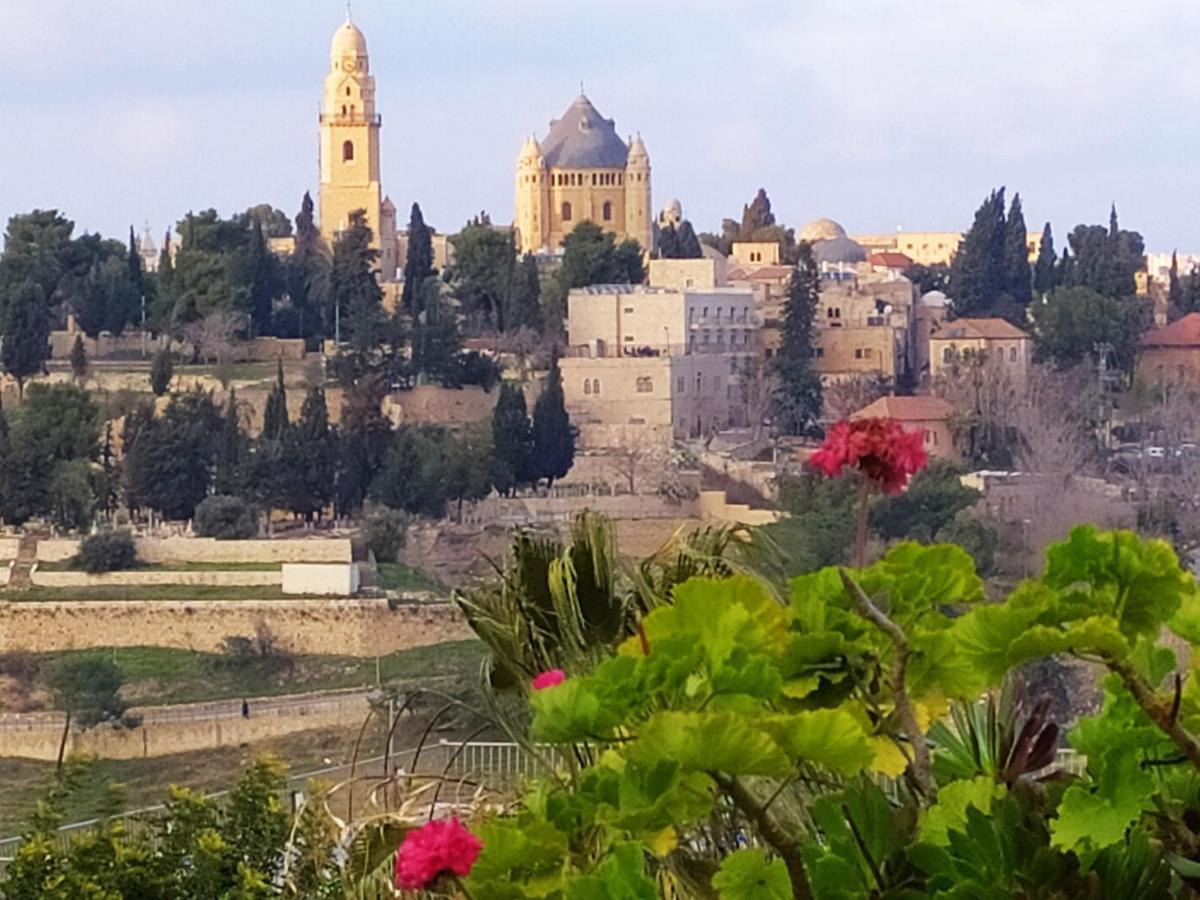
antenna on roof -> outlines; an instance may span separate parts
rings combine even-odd
[[[347,16],[347,21],[352,21],[352,17],[351,0],[347,0],[346,4]]]
[[[583,95],[585,94],[584,85],[584,80],[580,78],[580,94]]]

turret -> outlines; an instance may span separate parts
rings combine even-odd
[[[635,238],[647,254],[652,250],[651,175],[649,156],[640,134],[629,140],[625,179],[626,191],[626,232],[630,237]]]
[[[531,135],[525,140],[518,157],[516,175],[516,198],[514,223],[518,233],[518,245],[522,252],[535,252],[543,248],[546,242],[548,191],[545,160],[540,146],[536,138]]]

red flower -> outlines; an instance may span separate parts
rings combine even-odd
[[[422,890],[432,883],[442,874],[448,872],[458,876],[468,876],[482,849],[482,842],[455,818],[447,820],[432,821],[418,829],[408,832],[397,856],[395,874],[397,887],[403,890]]]
[[[562,684],[566,679],[566,675],[564,671],[560,669],[553,669],[541,673],[534,678],[532,682],[532,688],[537,691]]]
[[[884,492],[890,494],[899,493],[907,483],[909,477],[924,468],[927,462],[923,430],[906,431],[895,419],[872,418],[849,421],[840,421],[829,430],[822,445],[812,456],[810,463],[828,477],[835,477],[846,467],[856,468]]]

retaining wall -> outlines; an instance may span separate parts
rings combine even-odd
[[[391,611],[386,600],[365,599],[343,600],[288,599],[249,601],[73,601],[0,603],[0,653],[21,650],[38,653],[99,647],[157,646],[211,652],[219,650],[226,636],[252,636],[260,626],[267,626],[283,646],[295,653],[371,657],[473,636],[453,604],[425,602],[400,605]]]
[[[164,585],[241,586],[276,586],[282,583],[282,571],[155,571],[135,570],[93,574],[75,571],[39,571],[32,572],[31,579],[34,586],[55,587],[129,586]]]
[[[149,564],[191,562],[219,563],[242,562],[274,563],[293,562],[350,562],[352,558],[350,538],[262,539],[220,541],[213,538],[187,537],[136,538],[138,559]],[[79,543],[77,539],[39,539],[38,546],[38,560],[48,562],[64,561],[78,553]]]

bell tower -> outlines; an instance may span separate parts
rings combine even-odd
[[[366,209],[366,222],[373,232],[374,244],[380,251],[381,278],[394,281],[396,264],[395,245],[395,224],[384,221],[380,185],[380,119],[375,106],[375,79],[370,73],[366,41],[360,29],[348,18],[336,32],[331,43],[330,66],[325,77],[322,110],[320,116],[320,231],[325,241],[332,246],[337,234],[348,227],[351,213],[358,209]]]

